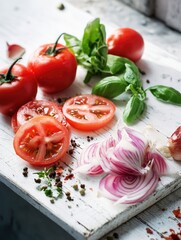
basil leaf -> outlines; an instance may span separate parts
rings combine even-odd
[[[102,72],[107,73],[112,75],[116,75],[115,74],[124,72],[125,68],[125,62],[121,59],[123,58],[114,55],[108,54],[107,59],[107,63],[105,67],[102,71]]]
[[[133,62],[126,58],[120,57],[113,55],[108,54],[107,58],[107,62],[106,66],[102,71],[102,72],[113,75],[125,73],[125,80],[129,83],[133,84],[137,86],[141,86],[140,73],[138,68]]]
[[[161,85],[155,85],[157,86],[153,86],[147,89],[148,90],[159,100],[165,102],[174,104],[179,105],[181,105],[181,93],[175,89],[174,88]]]
[[[123,93],[125,90],[127,86],[127,84],[123,77],[124,76],[111,76],[103,79],[95,85],[92,89],[92,94],[94,94],[108,98],[114,98]]]
[[[145,107],[145,103],[144,101],[140,99],[138,95],[133,95],[128,102],[125,109],[123,113],[123,119],[125,123],[130,124],[134,123],[142,114],[144,111]]]
[[[87,24],[86,29],[85,27],[84,32],[82,40],[82,44],[81,44],[83,52],[90,56],[91,54],[92,56],[92,52],[95,46],[98,47],[99,47],[104,44],[105,44],[106,40],[106,35],[105,26],[101,24],[100,23],[100,19],[98,18],[94,19],[94,20]]]
[[[133,70],[131,65],[127,63],[125,64],[126,70],[125,69],[124,79],[129,83],[135,85],[137,85],[138,80],[137,76]]]
[[[64,34],[64,40],[66,44],[67,47],[72,50],[73,53],[77,56],[81,53],[82,49],[81,51],[81,41],[77,38],[76,37],[69,34]]]

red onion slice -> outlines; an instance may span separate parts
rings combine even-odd
[[[153,170],[159,175],[165,175],[163,174],[167,173],[167,164],[165,159],[158,151],[154,150],[150,151],[148,151],[146,155],[147,161],[150,162],[148,161],[153,161]]]
[[[105,172],[120,174],[135,174],[133,175],[145,174],[148,170],[148,165],[146,169],[143,167],[145,159],[145,155],[148,147],[148,143],[144,137],[141,138],[141,134],[133,130],[131,130],[127,128],[123,128],[122,130],[118,130],[118,137],[119,141],[116,142],[113,138],[110,138],[103,142],[101,146],[99,151],[100,157],[100,163]]]
[[[99,189],[100,187],[100,193],[104,196],[113,201],[117,201],[117,203],[128,204],[134,204],[144,200],[145,199],[151,194],[154,192],[157,186],[159,180],[159,176],[153,171],[150,171],[145,175],[136,176],[132,175],[112,175],[110,174],[104,177],[100,182]]]
[[[92,175],[97,175],[103,173],[103,170],[99,163],[98,159],[99,159],[98,151],[100,143],[93,143],[83,150],[79,160],[78,163],[78,168],[75,169],[74,172],[85,173],[83,174]]]

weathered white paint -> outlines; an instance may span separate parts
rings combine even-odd
[[[0,180],[35,207],[46,215],[71,234],[77,239],[97,239],[153,204],[176,189],[181,186],[181,180],[179,176],[173,177],[163,177],[156,192],[145,201],[134,206],[115,206],[109,201],[101,197],[97,197],[98,187],[98,178],[83,177],[78,175],[72,180],[67,181],[64,185],[64,191],[71,191],[74,198],[74,202],[67,202],[65,198],[56,202],[55,204],[51,204],[49,200],[41,192],[37,191],[33,173],[37,170],[27,164],[16,156],[12,145],[13,137],[13,133],[10,126],[10,119],[0,115],[0,161],[1,165],[0,172]],[[32,1],[28,0],[25,5],[24,0],[14,0],[12,4],[11,0],[1,3],[0,28],[0,42],[2,54],[0,60],[0,64],[4,65],[9,63],[5,54],[5,42],[22,44],[27,50],[23,62],[25,65],[29,56],[36,47],[43,43],[53,42],[61,32],[67,32],[77,36],[81,36],[83,29],[87,23],[92,17],[72,7],[65,2],[65,10],[61,11],[57,9],[59,2],[55,0],[51,1],[46,0]],[[162,84],[174,87],[181,91],[180,80],[180,63],[173,59],[167,54],[147,42],[143,59],[139,64],[140,68],[147,73],[143,78],[144,86],[150,86],[156,84]],[[134,124],[134,128],[143,130],[148,124],[160,131],[164,141],[175,129],[180,123],[179,117],[181,112],[179,107],[164,104],[157,101],[149,94],[148,104],[148,108],[145,115],[138,124]],[[102,139],[113,131],[117,122],[120,117],[123,110],[122,100],[116,102],[119,107],[117,111],[115,120],[107,127],[94,133],[82,134],[80,131],[73,131],[72,136],[81,145],[77,149],[72,158],[67,155],[63,161],[71,161],[71,168],[76,167],[76,160],[79,156],[82,149],[87,145],[86,136],[89,134],[96,140]],[[90,88],[85,86],[82,82],[85,72],[79,69],[75,83],[68,90],[61,94],[61,97],[75,95],[73,94],[90,92]],[[85,183],[87,189],[85,197],[80,197],[80,194],[72,190],[72,185],[76,182]],[[29,169],[29,178],[23,178],[22,171],[26,165]],[[39,92],[38,98],[48,98]],[[146,79],[150,79],[150,84],[146,84]],[[58,95],[52,97],[54,101]],[[65,165],[67,171],[69,167]],[[123,124],[121,120],[119,124]]]

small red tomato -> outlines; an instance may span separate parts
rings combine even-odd
[[[135,62],[139,60],[142,56],[144,51],[144,42],[143,38],[140,33],[130,28],[118,28],[113,34],[108,37],[107,41],[108,49],[108,53],[110,54],[119,56],[127,58]]]
[[[0,70],[0,112],[6,115],[11,115],[15,112],[16,112],[18,108],[29,101],[34,99],[36,97],[37,91],[37,82],[33,73],[28,69],[24,66],[20,64],[16,64],[16,62],[20,59],[17,59],[10,67],[9,69],[7,68]]]
[[[72,84],[75,79],[77,67],[77,64],[76,59],[72,52],[66,47],[61,44],[58,44],[59,37],[55,43],[56,44],[46,44],[41,46],[34,52],[33,56],[29,59],[28,66],[34,73],[37,79],[39,87],[42,88],[43,91],[47,93],[56,93],[61,91],[67,88]]]

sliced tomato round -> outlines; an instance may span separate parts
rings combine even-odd
[[[53,102],[45,100],[34,100],[27,103],[20,107],[18,111],[12,117],[11,121],[11,125],[13,129],[14,132],[16,132],[21,125],[22,125],[32,118],[36,116],[41,116],[39,115],[46,116],[51,116],[55,118],[64,125],[66,125],[67,124],[66,119],[62,112],[62,107]]]
[[[69,99],[64,103],[63,108],[63,113],[65,116],[69,124],[75,128],[81,130],[86,131],[90,131],[99,129],[103,127],[109,123],[112,119],[114,115],[116,108],[113,102],[103,97],[98,96],[90,94],[85,94],[87,95],[82,95],[73,97]]]
[[[26,161],[35,166],[45,166],[53,164],[61,159],[65,154],[69,147],[70,135],[68,129],[59,122],[59,121],[52,117],[46,116],[36,116],[31,119],[19,128],[15,135],[14,140],[14,147],[16,154]]]

